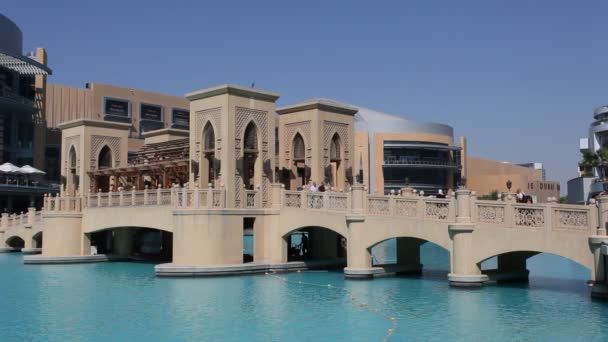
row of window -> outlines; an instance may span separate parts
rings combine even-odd
[[[546,183],[541,183],[543,182],[539,183],[539,190],[548,190],[552,191],[555,190],[560,191],[560,184]],[[534,183],[528,183],[528,189],[530,190],[534,190]]]
[[[128,100],[104,97],[104,113],[108,121],[122,121],[129,122],[132,115],[132,109],[131,102]],[[145,103],[140,103],[140,113],[139,118],[142,120],[157,122],[164,122],[164,106]],[[171,127],[178,128],[183,128],[187,129],[189,126],[189,110],[178,108],[172,108],[170,121]]]

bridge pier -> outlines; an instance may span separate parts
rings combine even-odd
[[[451,271],[448,275],[450,286],[457,287],[481,287],[489,279],[487,275],[481,273],[480,266],[473,260],[473,238],[472,234],[475,228],[474,224],[457,224],[449,225],[448,229],[453,242],[453,246],[451,260]]]
[[[395,274],[409,274],[418,275],[422,273],[422,265],[420,262],[420,247],[424,241],[418,239],[401,237],[396,239],[397,247],[397,264],[395,268]]]
[[[591,296],[595,298],[608,299],[608,280],[606,272],[608,252],[608,236],[590,236],[589,241],[590,246],[594,259],[594,269],[592,272],[592,287]]]
[[[45,223],[43,227],[44,245],[42,249],[42,257],[70,256],[83,255],[83,245],[82,247],[83,236],[81,227],[82,223],[82,214],[74,212],[65,212],[48,214],[44,217]]]

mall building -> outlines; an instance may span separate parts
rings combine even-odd
[[[23,54],[23,33],[16,24],[0,13],[0,164],[10,163],[18,167],[29,165],[39,169],[44,169],[46,136],[45,131],[44,108],[46,89],[46,77],[52,72],[47,66],[46,51],[42,48],[38,48],[35,53]],[[14,212],[27,211],[27,207],[40,207],[42,203],[42,197],[44,193],[55,193],[59,187],[42,179],[12,172],[13,173],[0,173],[0,207],[3,211]]]

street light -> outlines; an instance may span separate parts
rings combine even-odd
[[[507,180],[506,185],[509,192],[511,191],[512,183],[512,181],[511,180]]]

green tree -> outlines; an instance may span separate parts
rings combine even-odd
[[[478,197],[478,199],[483,200],[498,200],[498,190],[494,190],[489,193],[490,194],[485,194],[481,196]]]
[[[600,159],[599,152],[603,150],[602,155],[604,157],[608,157],[605,147],[596,153],[592,151],[587,150],[582,153],[582,160],[579,164],[583,172],[583,176],[588,176],[592,175],[592,168],[600,166]],[[603,160],[608,160],[607,158]]]

